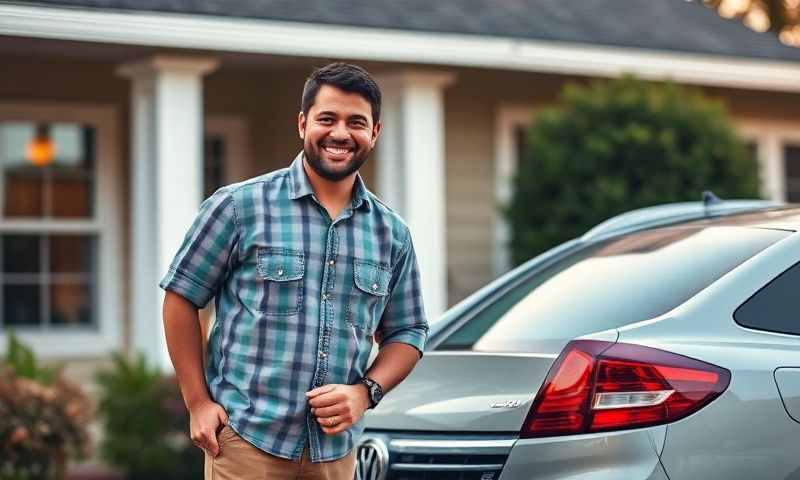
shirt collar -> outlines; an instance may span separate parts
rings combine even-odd
[[[289,168],[290,190],[290,198],[294,200],[314,194],[313,188],[307,176],[303,166],[303,152],[300,152],[295,158]],[[371,206],[366,187],[360,173],[356,173],[352,196],[351,206],[354,210],[363,207],[366,211],[370,210]]]

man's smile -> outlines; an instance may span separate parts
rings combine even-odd
[[[323,145],[322,149],[327,153],[329,158],[333,160],[344,160],[350,156],[354,149],[349,147],[341,146],[327,145]]]

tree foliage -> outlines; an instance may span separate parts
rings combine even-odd
[[[714,9],[722,16],[728,18],[737,18],[744,22],[747,26],[757,31],[770,31],[776,33],[782,42],[788,45],[800,47],[800,0],[704,0],[703,4]]]
[[[703,96],[699,91],[668,83],[646,83],[630,76],[615,80],[596,82],[590,86],[568,85],[563,92],[560,106],[538,113],[527,133],[514,186],[514,195],[506,211],[512,228],[511,250],[515,262],[520,263],[557,244],[580,235],[596,224],[612,216],[632,209],[670,202],[700,200],[702,191],[710,189],[722,198],[758,197],[758,165],[741,140],[737,137],[722,105]]]

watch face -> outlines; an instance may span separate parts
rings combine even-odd
[[[381,400],[382,394],[380,386],[375,382],[370,379],[365,379],[365,383],[367,384],[370,398],[372,404],[375,405]]]
[[[380,391],[377,385],[373,384],[370,388],[370,393],[374,400],[375,398],[376,400],[380,398]]]

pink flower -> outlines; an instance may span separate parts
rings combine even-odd
[[[10,439],[12,445],[21,443],[27,439],[29,435],[28,431],[25,427],[21,426],[17,426],[12,433]]]

